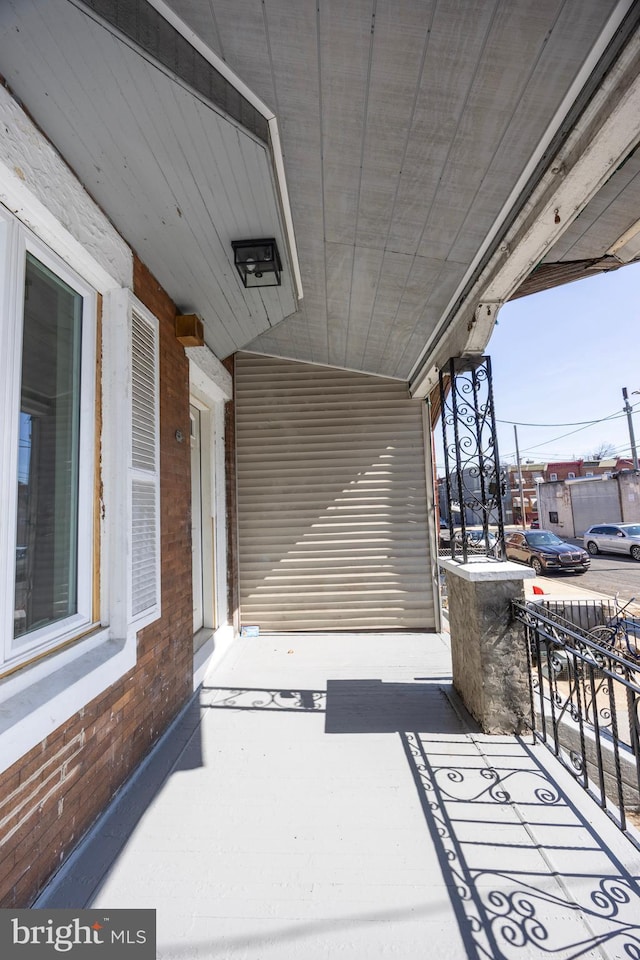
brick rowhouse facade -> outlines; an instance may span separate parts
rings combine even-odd
[[[193,671],[190,504],[189,389],[188,361],[174,331],[175,306],[137,257],[134,264],[134,293],[159,320],[160,372],[160,429],[162,617],[138,633],[138,662],[134,669],[89,704],[0,776],[0,906],[5,907],[28,907],[46,883],[191,695]],[[178,442],[175,431],[180,430],[186,442]]]

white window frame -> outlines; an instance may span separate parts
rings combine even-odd
[[[137,632],[160,616],[160,563],[157,567],[158,588],[156,604],[133,619],[129,601],[131,526],[131,349],[130,344],[131,310],[144,314],[156,326],[158,322],[126,288],[103,289],[102,332],[102,394],[100,562],[100,623],[90,624],[67,639],[61,639],[53,649],[34,654],[26,663],[14,665],[10,672],[0,677],[0,771],[5,770],[85,706],[134,668],[137,660]],[[16,384],[0,383],[0,402]],[[10,432],[17,442],[17,418],[12,418]],[[93,562],[86,572],[94,580]],[[0,228],[0,255],[5,238]],[[0,482],[5,484],[7,471],[2,470]],[[15,332],[10,329],[6,333],[15,341]],[[20,379],[20,371],[15,371],[12,380]],[[9,599],[12,611],[14,598],[12,590]],[[159,500],[156,513],[159,528]],[[0,525],[0,532],[5,535],[5,526]],[[6,519],[0,511],[0,521]]]
[[[127,471],[118,469],[126,461],[114,459],[121,453],[110,437],[117,428],[118,405],[131,388],[125,379],[114,377],[113,371],[127,354],[117,353],[119,327],[126,324],[129,291],[133,285],[133,253],[114,227],[84,189],[74,174],[5,88],[0,86],[0,112],[9,135],[0,139],[0,259],[14,274],[20,269],[12,229],[25,230],[49,252],[102,297],[102,422],[100,468],[100,538],[100,621],[51,650],[33,654],[31,659],[0,672],[0,771],[4,771],[135,667],[137,656],[137,624],[129,624],[126,612],[126,556],[119,538],[127,536]],[[15,563],[7,531],[13,531],[15,519],[7,494],[14,482],[7,458],[17,456],[18,417],[7,420],[6,411],[13,407],[21,371],[14,363],[9,365],[9,377],[0,380],[0,496],[0,552],[5,562]],[[15,356],[17,327],[12,321],[22,304],[16,304],[16,283],[0,285],[0,333],[3,353]],[[13,608],[14,595],[6,596],[7,578],[0,577],[0,609]],[[111,478],[119,472],[125,478],[121,488]]]
[[[6,211],[0,209],[0,230],[4,238],[0,248],[0,284],[3,288],[1,341],[9,347],[0,354],[0,376],[6,384],[0,430],[3,434],[1,491],[2,501],[6,506],[0,517],[0,575],[2,587],[0,592],[1,628],[4,640],[0,648],[0,673],[69,640],[91,628],[93,609],[93,497],[95,474],[95,377],[97,302],[96,292],[58,257]],[[14,638],[13,614],[14,610],[19,416],[23,349],[29,349],[23,342],[25,268],[29,253],[82,297],[79,460],[78,499],[77,611],[68,617]]]

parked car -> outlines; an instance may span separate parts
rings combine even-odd
[[[511,532],[506,538],[505,547],[507,559],[514,560],[531,566],[537,575],[564,570],[573,571],[579,574],[585,573],[589,569],[590,563],[589,555],[584,549],[565,542],[552,532],[544,530]]]
[[[466,530],[465,535],[468,553],[491,554],[495,548],[497,543],[497,537],[493,532],[489,531],[486,539],[482,528],[472,528]],[[463,540],[461,531],[457,531],[455,535],[455,540],[456,548],[462,548]]]
[[[439,534],[439,543],[440,547],[446,548],[450,547],[450,531],[448,522],[442,518],[440,518],[439,525],[440,525]]]
[[[635,560],[640,561],[640,523],[619,523],[617,524],[599,524],[591,526],[584,534],[584,543],[586,548],[591,555],[595,555],[600,552],[607,553],[619,553],[628,554]]]

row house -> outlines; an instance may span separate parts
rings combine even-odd
[[[633,469],[632,460],[618,457],[598,460],[579,460],[533,463],[528,461],[522,464],[519,471],[517,465],[510,465],[506,468],[508,477],[508,493],[505,503],[506,511],[513,523],[522,523],[522,504],[524,504],[525,522],[538,521],[538,508],[537,503],[539,484],[545,482],[552,482],[604,476],[613,476],[622,471]],[[519,475],[522,479],[522,493],[520,489]]]
[[[520,472],[515,465],[509,465],[506,472],[508,476],[506,506],[507,520],[516,524],[522,523],[524,513],[525,524],[537,519],[537,507],[538,485],[545,479],[546,463],[532,463],[528,462],[520,465]]]
[[[320,645],[331,630],[423,631],[426,648],[440,626],[432,441],[441,371],[452,357],[469,370],[479,369],[500,307],[507,300],[637,259],[631,226],[640,216],[639,5],[608,0],[568,0],[563,4],[436,3],[356,3],[226,0],[9,0],[0,7],[0,617],[0,904],[27,907],[240,636],[244,625],[265,631],[307,631]],[[526,469],[526,497],[537,471]]]

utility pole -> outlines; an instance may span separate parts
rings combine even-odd
[[[514,423],[514,429],[516,453],[518,478],[520,497],[521,523],[523,530],[526,530],[526,512],[524,504],[524,493],[522,475],[518,441],[517,427]]]
[[[637,451],[632,418],[632,407],[628,399],[628,392],[626,387],[622,387],[623,398],[625,402],[624,411],[627,416],[633,467],[636,471],[639,468]]]

